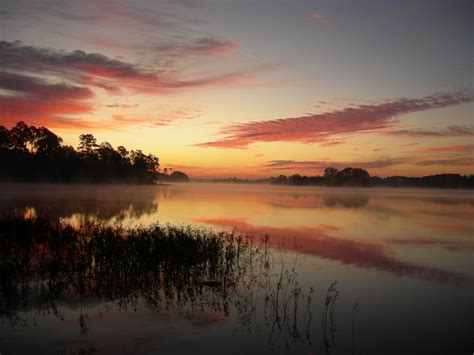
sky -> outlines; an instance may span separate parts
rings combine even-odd
[[[400,175],[415,176],[452,172],[474,174],[473,2],[469,0],[399,0],[334,0],[330,1],[270,0],[100,0],[0,0],[0,124],[10,127],[21,119],[30,125],[47,127],[62,137],[65,143],[77,147],[79,134],[91,133],[99,140],[158,155],[162,167],[185,171],[193,178],[237,177],[252,178],[298,173],[304,175],[322,174],[326,167],[361,167],[378,176]]]

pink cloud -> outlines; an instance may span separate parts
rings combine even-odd
[[[319,145],[323,147],[328,147],[340,145],[344,144],[345,142],[341,140],[325,140],[320,142],[319,141]]]
[[[459,225],[446,224],[426,223],[419,223],[419,226],[434,231],[442,233],[458,233],[469,234],[474,233],[474,227],[463,226]]]
[[[0,92],[1,107],[0,119],[13,121],[38,118],[49,119],[50,128],[57,123],[53,118],[65,114],[79,114],[92,112],[94,106],[86,100],[95,97],[90,88],[100,88],[112,95],[117,95],[127,91],[144,94],[169,94],[179,91],[240,85],[249,78],[250,73],[236,72],[208,75],[197,77],[186,77],[180,72],[163,70],[153,67],[144,67],[95,53],[88,53],[78,50],[72,52],[60,51],[24,45],[20,42],[10,42],[0,41],[0,67],[3,71],[0,75],[0,88],[7,92]],[[207,40],[199,44],[199,50],[223,54],[229,47],[230,43]],[[198,112],[175,112],[170,114],[181,119],[197,117]],[[65,119],[61,124],[72,123],[77,121]],[[174,117],[169,117],[165,120],[170,121]],[[128,120],[132,125],[134,120]]]
[[[469,144],[467,145],[445,146],[446,147],[434,147],[425,149],[424,151],[429,152],[470,152],[474,151],[474,146],[473,144]]]
[[[229,125],[220,131],[223,138],[213,141],[197,144],[196,146],[205,147],[228,148],[245,148],[255,142],[275,142],[279,141],[308,143],[323,142],[329,139],[343,135],[387,130],[394,127],[397,122],[397,117],[404,114],[447,107],[474,101],[474,90],[463,90],[458,92],[436,94],[419,99],[398,99],[370,105],[366,104],[325,113],[293,118],[287,118]],[[454,127],[452,131],[457,134],[466,134],[465,130]]]
[[[383,133],[388,135],[403,136],[415,137],[420,138],[443,137],[467,137],[474,136],[474,126],[449,126],[443,129],[432,130],[412,129],[407,129],[389,130]],[[415,145],[418,143],[411,143],[405,146]]]
[[[110,122],[110,126],[123,125],[134,125],[157,126],[168,126],[179,121],[187,120],[191,120],[201,116],[202,112],[201,110],[189,107],[181,107],[174,110],[167,112],[147,117],[142,116],[138,116],[117,114],[112,116],[113,121]]]
[[[41,123],[40,120],[49,119],[53,118],[57,115],[68,114],[79,114],[88,113],[93,110],[93,105],[90,101],[94,96],[93,92],[86,87],[78,86],[73,86],[65,83],[53,84],[41,79],[35,77],[4,72],[0,72],[0,89],[7,90],[10,94],[5,96],[0,95],[0,116],[5,124],[11,125],[20,120],[29,120],[32,124]]]
[[[312,18],[312,19],[319,20],[323,19],[323,17],[319,11],[313,11],[308,14],[308,16]]]
[[[92,104],[59,99],[44,101],[40,99],[4,97],[0,96],[0,117],[3,124],[11,126],[20,120],[28,121],[31,124],[43,125],[46,119],[54,127],[59,127],[68,125],[65,121],[61,121],[56,119],[58,115],[75,115],[93,112],[93,108]]]
[[[234,85],[248,78],[248,74],[240,72],[225,73],[194,78],[185,78],[180,73],[163,71],[153,67],[146,68],[117,59],[112,59],[97,53],[88,53],[78,50],[71,52],[57,51],[31,46],[26,46],[19,42],[12,43],[0,41],[0,64],[5,71],[12,71],[33,72],[37,74],[55,74],[67,80],[86,85],[100,87],[112,92],[118,88],[122,88],[141,93],[164,93],[177,90],[230,85]],[[207,43],[208,46],[202,45],[202,50],[221,51],[225,44],[221,43],[221,47]]]
[[[127,104],[116,103],[112,104],[107,104],[106,107],[111,108],[119,108],[126,109],[135,108],[139,106],[138,104]]]
[[[160,115],[160,119],[163,120],[173,121],[180,120],[189,120],[197,118],[203,115],[203,111],[199,109],[190,107],[180,107],[176,109]]]
[[[474,159],[469,157],[456,157],[441,159],[427,158],[423,156],[406,156],[404,157],[389,158],[367,161],[332,161],[328,160],[310,161],[280,160],[274,160],[263,163],[260,167],[264,169],[272,171],[291,172],[308,172],[313,174],[323,172],[326,167],[333,167],[339,169],[343,169],[347,167],[356,167],[370,170],[373,169],[379,169],[399,165],[428,166],[434,166],[438,165],[449,166],[474,166]]]
[[[343,169],[352,166],[367,169],[378,168],[382,168],[395,165],[404,164],[412,161],[411,159],[397,158],[390,159],[386,159],[361,162],[348,162],[323,160],[319,161],[306,161],[284,160],[276,160],[268,161],[261,165],[263,168],[271,170],[294,171],[310,171],[314,173],[324,171],[324,169],[330,166],[339,169]]]

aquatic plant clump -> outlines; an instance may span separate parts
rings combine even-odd
[[[269,250],[267,237],[258,239],[232,232],[217,232],[199,227],[163,225],[155,224],[148,227],[130,228],[99,223],[88,223],[78,228],[57,219],[39,218],[25,218],[11,215],[0,219],[0,318],[14,325],[28,325],[27,315],[33,311],[35,315],[53,314],[62,320],[61,303],[75,303],[80,309],[79,321],[81,333],[88,333],[87,315],[82,312],[82,303],[97,303],[105,309],[135,310],[144,308],[158,312],[164,309],[189,316],[198,312],[209,311],[217,312],[224,317],[233,314],[237,321],[235,331],[251,331],[256,314],[260,311],[267,324],[273,324],[268,335],[270,343],[277,343],[279,338],[301,341],[309,340],[309,335],[300,336],[300,332],[309,333],[309,322],[305,323],[305,330],[296,329],[297,314],[311,298],[312,288],[306,296],[297,280],[295,270],[290,270],[284,263],[283,258],[276,262],[275,251]],[[309,313],[305,318],[311,318]]]
[[[249,242],[249,238],[224,232],[218,233],[203,229],[180,226],[163,226],[156,224],[146,228],[128,228],[98,224],[90,224],[77,228],[59,221],[40,218],[34,219],[11,218],[0,218],[0,244],[2,284],[2,313],[17,309],[23,299],[25,288],[37,287],[36,302],[43,303],[53,293],[55,297],[64,292],[73,290],[83,295],[93,295],[101,299],[120,299],[138,294],[146,295],[149,302],[153,303],[155,299],[150,298],[150,293],[155,292],[157,299],[161,297],[160,292],[166,293],[166,298],[192,299],[206,287],[229,288],[246,271],[243,259],[256,252],[257,247]]]

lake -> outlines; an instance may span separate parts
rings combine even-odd
[[[23,304],[13,311],[2,301],[0,333],[0,354],[56,353],[97,353],[124,354],[159,353],[238,354],[242,353],[353,354],[471,354],[474,350],[474,192],[465,190],[449,190],[382,188],[363,189],[224,184],[190,183],[165,186],[116,186],[3,184],[0,188],[0,213],[34,217],[54,217],[78,227],[93,222],[132,227],[160,224],[191,225],[206,229],[232,231],[265,240],[272,258],[266,281],[261,283],[260,274],[247,269],[242,275],[248,281],[236,298],[205,282],[191,303],[181,302],[179,293],[163,300],[165,306],[151,307],[146,294],[106,297],[96,292],[92,294],[59,293],[40,306],[29,292]],[[183,293],[197,286],[191,283]],[[255,269],[262,266],[255,261]]]

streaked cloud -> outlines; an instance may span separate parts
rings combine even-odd
[[[323,171],[326,168],[330,166],[338,169],[342,169],[348,167],[357,167],[366,169],[377,168],[381,168],[401,164],[406,163],[406,159],[400,158],[394,158],[388,159],[361,162],[357,161],[348,162],[323,160],[317,161],[306,161],[284,160],[273,160],[265,162],[261,166],[266,169],[274,170],[297,171],[310,171],[315,173]]]
[[[71,52],[61,51],[24,45],[20,42],[8,42],[0,41],[0,66],[5,70],[61,75],[66,79],[92,86],[105,88],[104,85],[116,88],[121,87],[137,92],[158,93],[165,93],[172,90],[216,86],[223,84],[232,84],[247,76],[243,73],[233,73],[215,74],[192,79],[186,78],[181,78],[178,74],[162,72],[160,68],[152,67],[144,68],[139,65],[108,57],[98,53],[89,53],[79,50]]]
[[[132,93],[149,94],[170,94],[177,91],[236,85],[249,78],[249,73],[240,72],[204,75],[192,78],[175,71],[166,71],[154,66],[147,67],[108,57],[98,53],[89,53],[79,50],[70,52],[25,45],[21,41],[11,42],[0,41],[0,90],[0,99],[2,104],[1,119],[13,122],[21,119],[39,117],[50,120],[48,124],[55,123],[53,119],[56,115],[75,114],[91,112],[94,106],[85,100],[94,97],[93,89],[101,89],[110,95],[121,95],[124,90]],[[201,44],[200,51],[224,51],[225,43],[213,43],[209,41]],[[190,113],[174,112],[174,116],[184,117]]]
[[[14,73],[4,72],[0,72],[0,88],[12,92],[14,96],[29,96],[38,97],[49,100],[54,99],[59,99],[80,100],[92,98],[94,95],[92,91],[86,87],[76,86],[69,85],[65,83],[58,83],[52,84],[38,77],[22,75]]]
[[[415,165],[422,166],[474,166],[474,157],[472,156],[463,156],[461,157],[447,158],[437,159],[435,158],[423,159],[415,163]]]
[[[474,144],[469,144],[465,145],[459,145],[451,146],[435,147],[427,148],[423,151],[428,152],[470,152],[474,151]]]
[[[390,158],[367,161],[337,161],[325,160],[307,161],[285,160],[272,160],[261,164],[261,168],[268,170],[294,172],[306,172],[315,174],[323,172],[326,167],[333,167],[339,169],[343,169],[347,167],[356,167],[370,170],[384,168],[392,166],[401,165],[428,166],[442,165],[449,166],[474,166],[474,158],[470,157],[450,157],[441,159],[433,157],[420,155],[414,156],[410,156]]]
[[[460,91],[436,94],[419,99],[412,99],[404,98],[387,101],[377,104],[366,104],[335,111],[307,116],[269,120],[238,124],[233,124],[223,128],[220,132],[223,138],[208,142],[197,144],[196,146],[205,147],[228,148],[245,148],[255,142],[290,142],[311,143],[322,142],[345,135],[351,135],[370,132],[379,132],[389,130],[394,134],[398,116],[405,114],[429,110],[438,109],[474,101],[474,91],[467,89]],[[455,126],[451,128],[452,133],[465,134],[469,132],[462,128]]]
[[[453,125],[455,126],[449,126],[445,128],[436,130],[422,129],[407,129],[389,130],[384,133],[388,135],[401,136],[406,136],[419,138],[442,137],[467,137],[474,136],[474,126],[463,125],[465,126]]]
[[[177,42],[160,44],[155,46],[155,50],[161,55],[165,55],[179,57],[184,57],[192,55],[201,55],[224,56],[233,54],[239,45],[230,41],[217,39],[208,37],[204,37],[183,43],[175,43]]]
[[[129,104],[116,103],[112,104],[107,104],[106,107],[111,108],[119,108],[126,109],[135,108],[139,106],[138,104]]]
[[[49,83],[41,78],[6,72],[0,72],[0,91],[0,104],[0,117],[6,125],[12,124],[18,120],[28,120],[33,124],[42,124],[44,118],[64,114],[80,114],[92,112],[94,106],[90,100],[96,95],[87,87],[71,85],[63,82],[57,83]]]
[[[112,121],[109,122],[111,127],[133,125],[141,125],[150,127],[157,126],[168,126],[181,121],[191,120],[201,116],[203,114],[201,110],[190,107],[180,107],[172,110],[145,116],[141,115],[126,114],[128,115],[118,114],[112,115]]]
[[[456,224],[457,225],[451,224],[428,223],[419,223],[418,225],[426,229],[427,229],[440,233],[456,233],[464,235],[470,235],[468,234],[474,233],[474,227],[470,226],[464,226]]]

